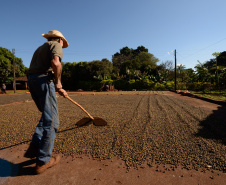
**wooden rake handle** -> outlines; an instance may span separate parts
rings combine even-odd
[[[90,119],[94,120],[94,119],[82,106],[73,100],[68,96],[65,97],[80,108],[88,115]]]

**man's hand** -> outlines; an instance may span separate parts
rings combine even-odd
[[[68,96],[67,92],[63,89],[58,89],[57,92],[62,96],[65,98]]]
[[[55,88],[57,92],[61,89],[62,89],[62,85],[61,82],[57,82],[59,83],[55,83]]]

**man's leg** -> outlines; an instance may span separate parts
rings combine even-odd
[[[42,86],[41,84],[45,83],[46,79],[47,81],[47,76],[45,75],[41,75],[36,74],[28,76],[28,84],[30,93],[36,105],[40,112],[43,112],[43,108],[42,104],[40,100],[40,95],[42,95],[43,94],[41,86]],[[37,126],[36,127],[34,135],[33,133],[32,141],[28,149],[24,155],[24,157],[30,158],[34,158],[38,156],[37,155],[41,138],[43,134],[43,127],[42,129],[43,123],[43,119],[41,116],[41,118]]]
[[[48,82],[48,77],[41,77],[42,75],[38,77],[34,77],[33,80],[30,80],[29,85],[32,97],[34,100],[38,108],[42,113],[42,116],[39,123],[36,128],[35,132],[33,136],[32,142],[35,146],[38,145],[37,162],[37,173],[41,173],[46,169],[54,165],[59,162],[59,157],[55,158],[51,158],[57,129],[59,125],[58,110],[55,89],[53,82]]]
[[[43,91],[45,91],[45,96],[46,97],[42,96],[43,102],[42,121],[42,128],[43,130],[42,135],[39,146],[39,150],[37,158],[37,164],[41,165],[45,164],[49,162],[52,155],[52,152],[57,129],[59,126],[58,109],[56,96],[54,84],[52,82],[50,83],[46,83],[45,87],[43,87]],[[37,135],[40,133],[36,133]]]

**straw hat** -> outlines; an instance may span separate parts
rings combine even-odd
[[[58,37],[62,38],[63,42],[63,48],[67,48],[69,45],[68,41],[66,40],[62,33],[56,30],[52,30],[47,33],[49,34],[43,34],[41,35],[47,39],[50,37]]]

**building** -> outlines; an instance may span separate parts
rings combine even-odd
[[[19,90],[27,90],[28,89],[27,82],[27,77],[25,76],[23,77],[16,77],[16,89]]]

